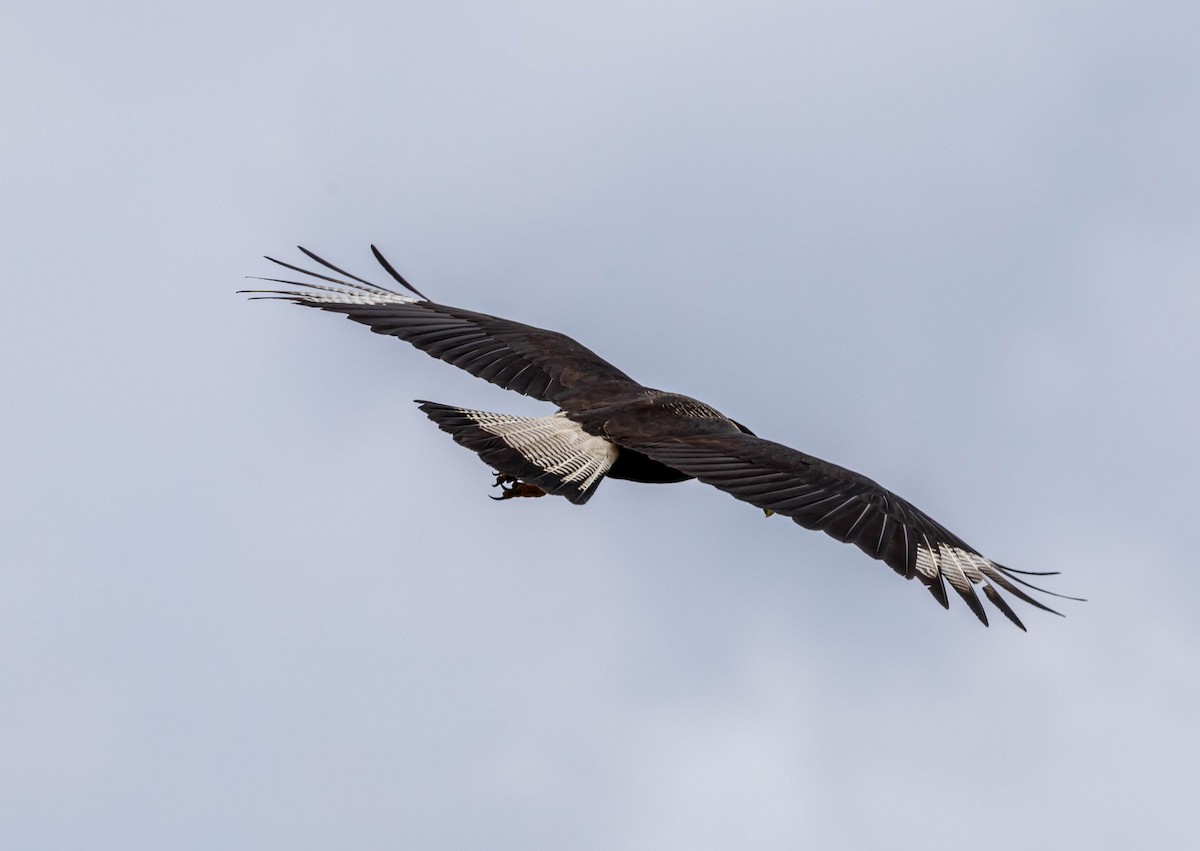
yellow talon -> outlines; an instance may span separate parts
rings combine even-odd
[[[767,508],[763,509],[765,517],[769,517],[773,516],[776,512],[774,510]]]

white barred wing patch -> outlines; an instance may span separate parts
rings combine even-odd
[[[1041,608],[1046,608],[1013,587],[1009,580],[1014,578],[1003,567],[975,552],[941,541],[934,541],[922,534],[916,546],[914,565],[915,572],[942,603],[946,604],[941,582],[946,580],[986,626],[987,620],[973,586],[979,585],[986,596],[1008,617],[1024,630],[1020,621],[1000,596],[992,582]]]
[[[603,438],[588,434],[562,411],[549,417],[535,418],[462,409],[461,413],[477,424],[482,430],[498,437],[529,461],[548,473],[555,474],[561,481],[574,483],[581,492],[587,490],[605,474],[616,460],[619,450],[615,445]]]
[[[277,265],[306,276],[306,280],[296,280],[254,276],[258,280],[300,287],[304,290],[245,290],[241,292],[256,293],[255,298],[282,299],[303,305],[330,309],[339,306],[378,306],[411,304],[425,300],[423,295],[398,273],[373,244],[371,250],[383,268],[399,283],[416,297],[404,295],[349,273],[302,247],[298,249],[312,260],[341,277],[336,277],[306,269],[269,257],[265,258]],[[317,279],[328,283],[316,283]]]
[[[586,503],[619,455],[619,448],[608,440],[589,434],[563,413],[537,418],[495,413],[418,400],[421,410],[459,444],[473,451],[496,471],[549,493],[562,496],[575,504]]]
[[[327,304],[332,305],[380,305],[416,303],[420,300],[397,294],[361,294],[344,291],[337,291],[330,287],[331,292],[325,293],[288,293],[289,296],[295,296],[306,304],[317,305]]]
[[[278,279],[263,278],[263,280],[297,285],[307,287],[306,291],[280,290],[263,290],[245,291],[261,293],[268,298],[279,298],[310,306],[331,305],[381,305],[418,303],[422,300],[370,285],[330,286],[308,282],[285,281]]]

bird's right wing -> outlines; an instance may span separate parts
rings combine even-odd
[[[945,608],[949,605],[944,582],[948,582],[984,624],[989,623],[974,586],[979,585],[988,599],[1012,622],[1024,630],[1023,624],[994,586],[998,586],[1028,604],[1058,614],[1016,585],[1059,596],[1031,585],[1013,574],[1020,573],[989,560],[915,506],[862,475],[780,444],[743,433],[687,433],[676,436],[639,439],[617,434],[611,435],[616,442],[762,509],[787,516],[808,529],[823,531],[841,542],[853,543],[873,558],[880,559],[906,578],[918,578]]]
[[[248,291],[265,298],[284,299],[300,305],[343,314],[381,334],[401,338],[430,355],[504,388],[555,404],[568,411],[600,405],[611,399],[626,398],[642,390],[641,385],[587,348],[563,334],[488,315],[428,301],[399,274],[373,245],[372,250],[383,268],[413,295],[398,293],[354,276],[302,248],[307,257],[340,277],[322,274],[268,257],[272,262],[309,277],[304,280],[258,278],[266,281],[305,288],[301,290]]]

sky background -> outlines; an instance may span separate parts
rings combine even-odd
[[[15,849],[393,849],[1194,848],[1200,770],[1200,628],[1194,484],[1200,476],[1200,7],[1195,2],[775,3],[14,3],[0,5],[0,364],[0,847]],[[236,297],[246,275],[272,273],[262,254],[295,260],[297,242],[372,278],[371,241],[431,298],[569,333],[645,384],[695,395],[766,436],[867,474],[921,507],[992,558],[1020,569],[1063,571],[1046,584],[1090,602],[1061,601],[1065,620],[1021,607],[1027,635],[998,618],[985,630],[958,600],[945,613],[924,590],[861,553],[702,486],[605,482],[585,509],[555,499],[490,503],[490,471],[424,419],[414,397],[514,413],[549,413],[549,407],[494,387],[334,316]]]

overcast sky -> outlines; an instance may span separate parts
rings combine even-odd
[[[1200,6],[1188,2],[800,3],[15,3],[0,7],[0,363],[0,847],[18,849],[395,849],[1194,848],[1200,771],[1200,601],[1195,516],[1200,402]],[[1090,602],[1061,601],[1065,619],[1021,607],[1028,635],[996,617],[990,630],[859,552],[695,483],[656,487],[608,480],[583,509],[559,499],[489,502],[490,470],[424,419],[414,397],[520,414],[551,411],[333,316],[233,295],[299,243],[372,278],[371,241],[433,299],[569,333],[645,384],[696,395],[765,436],[863,472],[913,501],[993,559],[1020,569],[1063,571],[1046,584]]]

